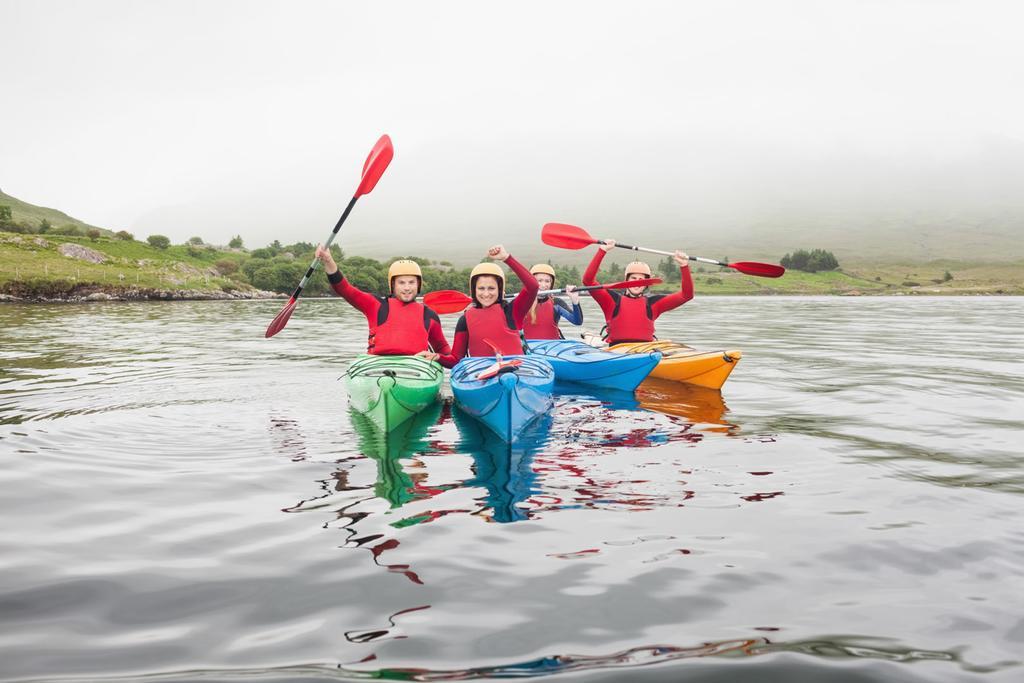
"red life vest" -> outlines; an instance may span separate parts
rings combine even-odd
[[[495,344],[502,355],[519,355],[524,353],[519,333],[515,326],[512,316],[512,303],[501,302],[493,304],[484,309],[474,305],[465,311],[464,316],[468,338],[468,356],[494,356],[495,352],[483,339],[488,339]]]
[[[404,303],[393,297],[387,297],[382,300],[378,311],[377,324],[370,329],[368,345],[368,353],[375,355],[412,355],[429,349],[428,334],[430,319],[427,309],[419,302]]]
[[[645,342],[654,340],[654,322],[649,300],[647,296],[633,297],[618,295],[616,299],[616,304],[611,316],[607,320],[607,340],[610,345],[621,342]]]
[[[552,298],[548,297],[542,301],[538,299],[535,310],[536,320],[535,324],[530,322],[530,314],[527,315],[522,328],[526,339],[535,339],[539,340],[550,339],[559,339],[563,338],[556,321],[554,303]]]

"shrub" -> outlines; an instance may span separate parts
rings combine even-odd
[[[170,245],[170,239],[162,235],[157,234],[147,237],[147,242],[152,246],[158,249],[167,249]]]
[[[820,249],[814,249],[810,251],[800,249],[791,254],[787,253],[780,262],[783,267],[807,272],[829,271],[839,269],[839,263],[831,252]]]
[[[954,279],[952,274],[947,270],[944,274],[942,280],[944,282],[948,282]]]
[[[215,262],[215,267],[221,275],[230,275],[237,272],[239,268],[238,263],[229,259],[222,259]]]
[[[189,239],[187,243],[191,245],[200,246],[204,244],[202,237],[194,236]]]
[[[239,249],[243,247],[243,242],[242,238],[238,235],[236,235],[230,240],[228,244],[229,248]]]
[[[124,230],[120,230],[114,235],[116,239],[127,241],[131,241],[134,240],[134,235],[129,232]]]
[[[100,230],[94,228],[87,230],[86,234],[91,241],[96,241],[101,235]]]
[[[704,278],[703,283],[710,285],[718,285],[723,283],[722,279],[718,277],[712,276]]]
[[[919,287],[920,283],[919,282],[907,280],[902,283],[902,286],[907,287]]]

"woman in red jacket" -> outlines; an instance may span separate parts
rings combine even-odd
[[[490,340],[502,355],[518,355],[524,352],[519,332],[530,309],[536,299],[538,284],[534,276],[500,244],[488,249],[488,257],[495,261],[504,261],[522,282],[522,288],[513,301],[504,301],[505,273],[496,263],[482,263],[473,268],[470,277],[470,291],[473,302],[460,318],[457,324],[450,355],[443,355],[440,359],[441,364],[450,368],[465,356],[495,356],[495,350],[484,340]]]
[[[681,291],[667,295],[661,294],[646,294],[646,287],[629,288],[624,295],[614,291],[601,289],[591,291],[592,296],[604,313],[607,330],[606,339],[609,344],[629,342],[648,342],[654,340],[654,322],[663,313],[683,305],[693,298],[693,283],[688,264],[689,258],[684,252],[677,250],[672,257],[680,268],[681,280]],[[583,284],[588,286],[598,284],[596,276],[605,255],[615,244],[615,240],[604,240],[588,266],[583,278]],[[651,268],[645,263],[636,261],[626,265],[625,280],[650,278],[652,274]]]
[[[562,339],[564,337],[559,328],[559,321],[563,318],[575,325],[582,325],[583,317],[578,294],[572,285],[568,285],[564,288],[572,303],[571,309],[562,299],[549,295],[539,296],[529,311],[523,326],[523,336],[528,340]],[[555,284],[555,270],[548,264],[541,263],[533,266],[530,271],[537,279],[540,290],[553,289]]]
[[[402,259],[390,264],[388,275],[390,296],[381,297],[362,291],[350,283],[340,272],[329,250],[319,245],[315,255],[324,265],[328,279],[334,291],[354,307],[362,312],[367,320],[369,332],[367,353],[377,355],[421,355],[435,360],[438,354],[449,354],[451,350],[445,338],[437,314],[415,300],[422,286],[422,271],[415,261]]]

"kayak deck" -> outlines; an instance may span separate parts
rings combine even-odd
[[[485,379],[478,379],[479,375],[494,365],[496,359],[492,357],[471,357],[462,359],[452,370],[450,380],[452,391],[459,408],[482,422],[501,438],[510,443],[516,440],[526,425],[551,408],[555,374],[551,365],[544,360],[534,356],[506,356],[504,360],[521,360],[522,364]]]
[[[528,354],[542,357],[550,363],[558,380],[582,383],[605,388],[627,391],[634,391],[662,359],[659,351],[644,353],[623,354],[595,348],[581,340],[527,340]]]
[[[658,378],[687,383],[712,389],[720,389],[742,357],[742,351],[736,349],[704,352],[685,345],[669,341],[654,341],[650,342],[617,344],[609,347],[610,351],[627,354],[646,353],[657,351],[662,354],[661,360],[649,375]]]
[[[366,415],[385,433],[390,432],[418,413],[436,402],[443,379],[443,370],[439,364],[416,356],[377,356],[362,354],[350,366],[345,377],[351,404],[356,411]]]

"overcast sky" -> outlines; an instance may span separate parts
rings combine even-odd
[[[870,201],[882,186],[910,192],[938,176],[952,188],[989,173],[1009,192],[1024,186],[1017,172],[1024,153],[1024,2],[863,0],[644,2],[394,2],[290,1],[0,0],[0,189],[23,200],[60,209],[91,224],[183,240],[195,234],[219,243],[240,232],[251,247],[279,239],[323,241],[357,184],[363,160],[380,133],[391,134],[397,156],[375,191],[360,201],[341,241],[352,246],[390,245],[410,234],[484,243],[535,233],[545,221],[577,222],[603,234],[634,223],[667,230],[681,221],[752,220],[766,203]]]

